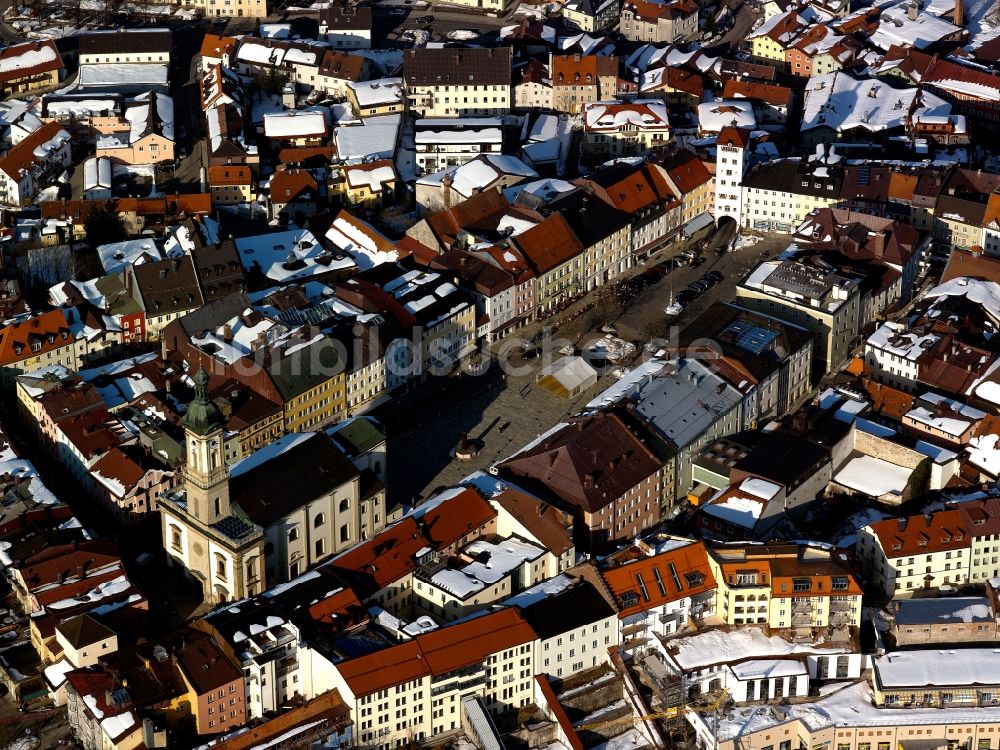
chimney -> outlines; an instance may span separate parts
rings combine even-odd
[[[931,512],[927,512],[924,514],[925,526],[930,527],[932,523],[933,516]]]
[[[112,692],[110,690],[105,692],[105,703],[108,707],[114,705],[113,702]]]
[[[955,0],[955,3],[952,24],[964,29],[964,7],[963,0]]]
[[[919,5],[916,1],[910,3],[907,7],[907,18],[911,21],[916,21],[920,10]]]

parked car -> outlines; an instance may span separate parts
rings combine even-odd
[[[418,23],[424,24],[428,24],[432,23],[436,18],[432,15],[425,15],[416,19]]]
[[[716,270],[712,270],[705,275],[705,278],[710,279],[715,283],[721,282],[724,278],[724,275],[720,271]]]

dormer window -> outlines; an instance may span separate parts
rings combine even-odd
[[[42,348],[42,341],[39,339],[34,339],[31,343],[31,348],[33,352],[39,352]]]

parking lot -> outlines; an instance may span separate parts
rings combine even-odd
[[[380,413],[388,432],[390,503],[412,503],[429,495],[436,488],[458,482],[473,471],[484,470],[580,409],[616,379],[613,366],[590,390],[568,400],[537,385],[534,379],[544,363],[558,358],[558,349],[568,342],[582,348],[602,335],[601,327],[610,324],[621,338],[636,343],[637,357],[648,338],[665,334],[672,323],[682,327],[714,301],[733,299],[735,284],[763,257],[772,256],[788,244],[777,238],[763,238],[759,243],[721,256],[706,256],[700,265],[675,268],[663,276],[638,269],[623,283],[596,290],[551,319],[527,326],[492,348],[492,353],[514,366],[505,372],[494,359],[483,374],[444,378],[417,387],[414,391],[392,401],[392,407]],[[714,270],[724,278],[690,301],[681,314],[671,321],[664,313],[672,287],[678,290]],[[481,445],[479,454],[467,461],[452,460],[453,452],[464,434]],[[524,359],[520,341],[536,338],[542,346],[540,356]],[[648,265],[664,262],[658,257]]]

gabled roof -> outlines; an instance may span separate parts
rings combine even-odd
[[[619,617],[623,618],[687,597],[693,597],[715,588],[716,584],[710,568],[704,543],[698,541],[623,565],[602,570],[601,575],[617,601],[619,608]]]
[[[510,86],[512,74],[512,53],[509,47],[494,48],[423,48],[404,50],[403,76],[407,85],[411,87],[432,86]]]
[[[116,30],[106,30],[90,31],[79,34],[79,51],[80,55],[93,54],[138,54],[153,52],[170,52],[172,47],[172,34],[170,30],[162,28],[145,29],[137,28],[123,32]]]
[[[509,487],[492,497],[491,502],[500,506],[524,527],[536,539],[547,549],[558,557],[574,547],[572,536],[572,520],[560,510],[533,496]]]
[[[619,60],[616,56],[594,55],[577,55],[553,55],[551,59],[551,77],[553,86],[568,86],[597,85],[599,77],[606,77],[617,76],[619,71]]]
[[[517,609],[508,608],[455,623],[420,635],[411,640],[337,665],[337,669],[355,696],[367,695],[389,687],[423,677],[441,675],[463,667],[481,663],[491,654],[535,641],[536,634]]]
[[[252,184],[252,174],[250,168],[245,165],[233,164],[235,165],[221,165],[208,167],[208,181],[210,186],[219,186],[232,185],[243,186]]]
[[[421,523],[424,529],[424,536],[437,549],[453,545],[455,541],[480,528],[496,517],[496,512],[486,500],[473,488],[463,488],[447,502],[440,503],[421,515]]]
[[[713,179],[705,165],[697,155],[692,152],[682,151],[661,163],[682,197]]]
[[[0,82],[14,81],[46,72],[58,71],[64,66],[54,41],[50,40],[27,42],[6,47],[0,50]]]
[[[0,366],[11,364],[20,360],[47,354],[63,347],[72,345],[75,341],[64,313],[60,308],[23,320],[14,321],[0,327]]]
[[[136,288],[135,293],[139,297],[147,315],[158,316],[200,306],[204,302],[198,283],[193,261],[191,256],[186,255],[180,258],[171,258],[156,262],[139,264],[131,266],[128,272],[134,275]]]
[[[355,82],[361,80],[367,64],[367,59],[360,55],[353,55],[333,50],[329,50],[324,54],[320,64],[319,71],[321,75]]]
[[[272,176],[269,186],[272,203],[277,204],[291,203],[297,200],[316,200],[318,192],[318,186],[316,181],[308,171],[295,169],[278,169]]]
[[[604,619],[615,616],[616,609],[590,580],[580,580],[575,585],[551,595],[542,598],[520,609],[522,615],[539,639],[545,640],[559,636],[572,630],[583,628]]]
[[[348,30],[371,31],[373,15],[371,6],[356,3],[344,2],[331,2],[320,10],[320,23],[332,30]]]
[[[199,696],[242,680],[242,671],[230,661],[224,650],[211,637],[200,637],[185,644],[184,648],[177,651],[177,664],[187,680]]]
[[[325,432],[307,432],[284,436],[234,465],[230,471],[229,490],[231,499],[253,521],[265,527],[269,526],[295,510],[356,479],[359,471],[341,452]]]
[[[896,519],[888,519],[876,522],[868,526],[878,539],[887,558],[893,558],[926,554],[948,550],[967,549],[971,546],[971,537],[966,518],[960,510],[945,510]]]
[[[124,497],[141,481],[146,474],[146,470],[140,465],[128,457],[119,446],[115,445],[108,450],[91,468],[91,474],[98,482],[106,487],[115,496]]]
[[[561,213],[553,213],[538,224],[517,235],[512,240],[531,265],[537,274],[541,275],[575,257],[585,249]]]
[[[301,705],[282,712],[261,724],[212,743],[211,750],[263,750],[270,747],[288,747],[287,743],[310,742],[319,727],[329,735],[340,732],[351,724],[350,709],[343,701],[338,690],[334,689],[314,698]]]
[[[730,79],[725,82],[722,98],[742,97],[784,107],[790,107],[793,94],[792,90],[784,86]]]
[[[230,55],[236,48],[238,40],[236,37],[215,35],[216,34],[205,34],[202,43],[199,53],[202,57],[221,58]]]

